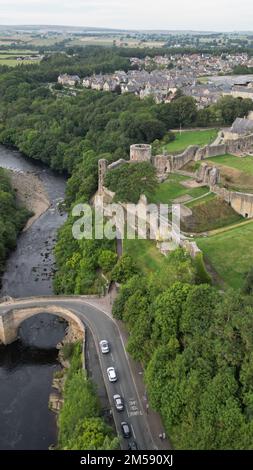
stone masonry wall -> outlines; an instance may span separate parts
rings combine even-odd
[[[253,218],[253,194],[242,193],[228,190],[226,188],[222,188],[216,185],[209,188],[226,202],[231,205],[232,208],[239,214],[246,218]]]

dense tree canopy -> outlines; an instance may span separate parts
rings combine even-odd
[[[251,300],[229,291],[226,295],[218,294],[214,288],[206,284],[196,285],[178,281],[171,284],[172,278],[167,278],[167,288],[162,288],[160,292],[152,290],[154,279],[144,279],[134,276],[123,286],[113,308],[115,316],[123,320],[131,333],[127,348],[134,358],[145,363],[145,376],[150,404],[161,413],[167,431],[176,449],[252,449],[253,435],[252,412],[253,400],[252,359],[253,337],[253,308]]]

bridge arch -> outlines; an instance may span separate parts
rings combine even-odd
[[[31,307],[11,309],[0,316],[0,342],[6,345],[12,343],[17,339],[18,335],[18,330],[21,324],[26,320],[34,316],[41,313],[49,313],[64,319],[70,324],[80,331],[84,337],[85,331],[85,327],[83,323],[79,317],[69,309],[54,305],[46,306]]]

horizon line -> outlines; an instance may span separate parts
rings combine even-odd
[[[12,23],[4,24],[0,23],[0,27],[22,27],[29,28],[27,27],[55,28],[53,27],[60,28],[87,29],[96,30],[110,31],[133,32],[154,32],[156,31],[168,33],[179,32],[204,33],[253,33],[253,30],[249,30],[247,29],[243,30],[239,29],[237,30],[233,29],[229,30],[212,30],[206,29],[207,30],[196,29],[184,29],[186,28],[180,29],[181,28],[176,29],[154,28],[132,28],[110,27],[104,26],[106,27],[96,26],[89,26],[58,24],[52,24],[30,23],[25,24],[19,23]]]

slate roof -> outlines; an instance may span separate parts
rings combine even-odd
[[[241,118],[237,118],[234,122],[231,128],[231,132],[243,135],[244,134],[246,134],[253,133],[253,120]]]

